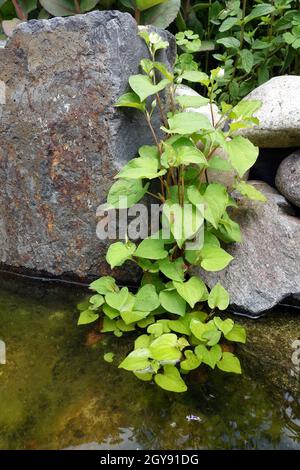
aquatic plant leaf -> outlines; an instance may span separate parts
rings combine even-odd
[[[204,363],[206,364],[213,369],[214,369],[218,361],[221,359],[222,355],[222,351],[221,346],[217,344],[212,347],[209,350],[205,345],[201,344],[197,346],[196,345],[195,352],[196,356]]]
[[[211,330],[204,331],[202,335],[203,340],[207,340],[207,343],[205,343],[209,346],[213,346],[217,344],[220,340],[221,336],[221,332],[217,330],[213,329],[209,329]]]
[[[104,303],[104,299],[102,295],[98,294],[94,295],[95,296],[90,297],[89,301],[92,306],[90,306],[90,309],[95,310],[97,309]]]
[[[105,333],[106,332],[115,332],[116,329],[117,331],[116,321],[111,319],[107,317],[104,317],[101,332]]]
[[[159,361],[177,361],[181,358],[181,353],[178,348],[177,341],[177,336],[172,333],[166,333],[157,338],[153,340],[149,347],[151,353],[151,357]]]
[[[225,337],[227,340],[241,343],[245,343],[246,341],[246,330],[240,325],[235,324],[231,330],[227,333],[226,332]]]
[[[180,366],[183,370],[188,371],[196,369],[200,366],[201,362],[201,359],[195,355],[193,351],[189,350],[183,351],[186,358],[185,360],[181,361]]]
[[[106,303],[105,303],[102,308],[103,313],[110,319],[114,319],[120,315],[120,312],[117,310],[113,308]]]
[[[225,335],[229,333],[233,328],[234,326],[234,322],[232,319],[228,318],[224,320],[223,321],[220,317],[216,316],[213,320],[218,329]]]
[[[169,320],[168,322],[169,329],[177,333],[188,335],[190,335],[191,332],[189,326],[190,322],[190,318],[186,315],[183,317],[178,318],[180,319],[174,320]]]
[[[99,314],[97,313],[95,313],[91,310],[89,309],[81,312],[77,323],[78,325],[82,325],[91,323],[95,321],[99,318]]]
[[[137,322],[147,317],[150,313],[148,310],[148,312],[142,311],[132,310],[134,311],[121,311],[120,315],[123,320],[127,326],[128,325]]]
[[[160,373],[155,375],[154,379],[157,385],[165,390],[179,393],[187,391],[187,387],[180,374],[178,370],[175,366],[171,365],[165,365],[164,368],[164,373],[162,374]]]
[[[136,349],[130,353],[128,355],[120,364],[118,367],[130,371],[137,371],[145,369],[149,367],[150,365],[149,359],[150,355],[150,352],[148,348],[138,348],[140,349]]]
[[[105,353],[103,357],[106,362],[111,363],[113,362],[115,354],[111,352],[107,352],[109,353]]]
[[[144,335],[141,335],[137,338],[136,339],[134,343],[134,349],[148,348],[150,344],[151,340],[150,336],[146,334],[142,334]]]
[[[229,352],[223,352],[222,359],[217,363],[217,367],[221,370],[225,372],[229,372],[239,374],[241,374],[241,367],[239,359],[233,354]]]

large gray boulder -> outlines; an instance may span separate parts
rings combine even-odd
[[[263,312],[270,309],[290,295],[300,294],[300,219],[296,217],[292,208],[283,196],[264,182],[252,182],[256,188],[264,193],[269,200],[265,203],[257,202],[242,198],[238,208],[232,212],[232,218],[240,224],[243,237],[242,243],[233,244],[225,249],[235,258],[227,268],[217,273],[211,273],[197,268],[198,273],[211,287],[218,281],[230,292],[231,307],[237,312],[243,312],[253,316],[258,316]]]
[[[274,148],[287,147],[295,147],[300,146],[300,76],[290,75],[285,75],[272,78],[267,82],[257,88],[244,98],[247,100],[260,100],[263,106],[257,111],[255,115],[259,120],[259,124],[250,129],[243,129],[238,132],[249,139],[256,145],[260,147]]]
[[[279,192],[285,196],[291,203],[300,208],[300,150],[290,155],[282,161],[277,171],[275,182],[277,188]]]
[[[139,146],[152,143],[151,135],[139,111],[124,111],[114,107],[118,97],[127,90],[129,76],[138,72],[140,59],[148,55],[145,44],[138,36],[137,25],[131,15],[114,11],[96,12],[84,15],[23,23],[16,30],[4,49],[0,50],[0,78],[6,85],[6,104],[0,106],[0,262],[5,265],[43,272],[54,275],[64,275],[70,273],[80,276],[108,274],[109,268],[105,261],[107,242],[102,242],[96,238],[96,208],[104,201],[115,174],[126,161],[135,156]],[[170,43],[170,48],[159,58],[171,66],[175,58],[175,42],[169,32],[160,32]],[[129,283],[135,280],[135,270],[131,267],[116,273],[118,278]],[[159,129],[158,118],[154,124]]]

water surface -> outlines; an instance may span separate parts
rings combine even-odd
[[[9,281],[0,279],[0,338],[5,341],[7,348],[7,365],[0,365],[0,449],[61,449],[70,447],[104,449],[243,449],[248,448],[271,449],[300,449],[300,395],[285,388],[276,390],[260,376],[246,371],[242,377],[216,372],[203,385],[194,379],[187,393],[177,395],[160,390],[157,386],[141,382],[129,373],[117,368],[117,362],[108,365],[103,359],[104,352],[113,351],[120,357],[130,350],[130,343],[127,338],[118,339],[106,336],[94,345],[87,345],[87,336],[91,327],[76,327],[77,314],[75,306],[86,295],[81,290],[13,280]]]

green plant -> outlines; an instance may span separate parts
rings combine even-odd
[[[131,371],[142,380],[153,380],[161,387],[169,391],[184,392],[187,388],[182,376],[203,364],[226,372],[241,373],[240,362],[225,342],[244,343],[246,339],[245,330],[230,318],[222,319],[218,313],[227,309],[230,295],[218,281],[210,292],[201,278],[189,272],[193,265],[214,272],[224,269],[233,258],[223,247],[224,243],[241,242],[240,228],[227,211],[236,203],[224,185],[208,181],[206,170],[212,168],[224,171],[235,169],[237,175],[232,188],[251,198],[265,201],[264,196],[240,178],[254,164],[259,150],[246,139],[236,134],[237,130],[257,122],[253,115],[260,105],[257,101],[242,102],[233,107],[222,102],[220,121],[211,123],[206,116],[198,112],[186,112],[186,108],[212,105],[219,91],[217,82],[222,74],[221,69],[212,70],[210,75],[178,66],[182,61],[179,57],[175,73],[156,60],[156,53],[169,45],[156,34],[143,31],[139,34],[149,47],[149,57],[140,62],[142,73],[128,78],[131,90],[120,97],[116,106],[134,108],[143,114],[152,132],[154,145],[141,146],[138,157],[128,162],[116,176],[117,180],[109,191],[106,208],[113,209],[124,208],[124,196],[128,197],[127,207],[134,206],[147,192],[162,203],[162,229],[142,241],[138,246],[130,240],[116,242],[110,245],[106,259],[112,269],[129,261],[136,263],[144,272],[140,287],[135,295],[127,287],[119,288],[113,277],[105,276],[91,283],[90,288],[96,293],[80,307],[79,324],[86,324],[101,319],[101,332],[112,332],[117,336],[136,330],[142,333],[134,342],[134,348],[118,367]],[[176,88],[184,79],[206,87],[209,98],[176,95]],[[153,127],[152,118],[157,106],[160,114],[165,138],[160,139]],[[228,161],[222,160],[215,152],[221,148],[225,149],[229,157]],[[231,120],[228,131],[221,130],[227,119]],[[197,249],[188,248],[187,243],[193,239]],[[203,240],[197,236],[201,227],[205,231]],[[160,190],[152,189],[154,181],[159,181]],[[164,228],[170,229],[167,239],[164,235]],[[189,42],[196,40],[188,32]],[[113,355],[105,358],[112,362]]]
[[[198,59],[200,68],[207,73],[211,67],[219,65],[223,67],[225,73],[222,81],[218,82],[223,91],[219,98],[219,102],[229,99],[233,102],[237,102],[257,86],[263,83],[273,76],[288,73],[300,73],[299,51],[300,45],[300,20],[299,1],[289,0],[272,0],[268,2],[259,1],[251,2],[247,0],[210,1],[202,3],[185,0],[177,19],[177,27],[183,31],[190,27],[198,34],[201,41],[200,53]]]
[[[4,21],[2,27],[5,34],[9,36],[20,21],[26,21],[33,18],[44,19],[54,16],[67,16],[85,13],[95,9],[103,10],[112,9],[131,12],[139,24],[151,24],[163,28],[168,27],[175,19],[180,8],[180,0],[38,0],[0,0],[0,20]]]

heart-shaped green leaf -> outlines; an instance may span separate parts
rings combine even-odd
[[[211,309],[219,308],[218,309],[220,310],[226,310],[229,304],[229,294],[227,290],[219,283],[217,283],[212,289],[209,295],[208,300],[208,304]]]
[[[178,294],[176,290],[164,290],[160,292],[159,297],[160,302],[164,309],[168,312],[176,314],[182,316],[184,316],[186,309],[186,301]]]
[[[187,282],[180,282],[174,281],[173,283],[178,293],[182,298],[186,300],[189,305],[194,309],[195,304],[201,300],[206,291],[206,287],[204,283],[200,278],[196,276],[192,276]]]
[[[172,333],[165,333],[151,342],[149,349],[151,353],[151,357],[159,361],[177,361],[181,358],[181,353],[178,348],[177,341],[177,336]]]
[[[180,374],[178,370],[175,366],[170,365],[166,365],[164,368],[164,373],[162,374],[160,373],[155,375],[154,379],[157,385],[165,390],[179,393],[187,391],[187,387]]]
[[[239,374],[241,374],[241,367],[239,359],[233,354],[229,352],[224,352],[222,356],[222,359],[217,363],[217,367],[221,370],[225,372],[229,372]]]

